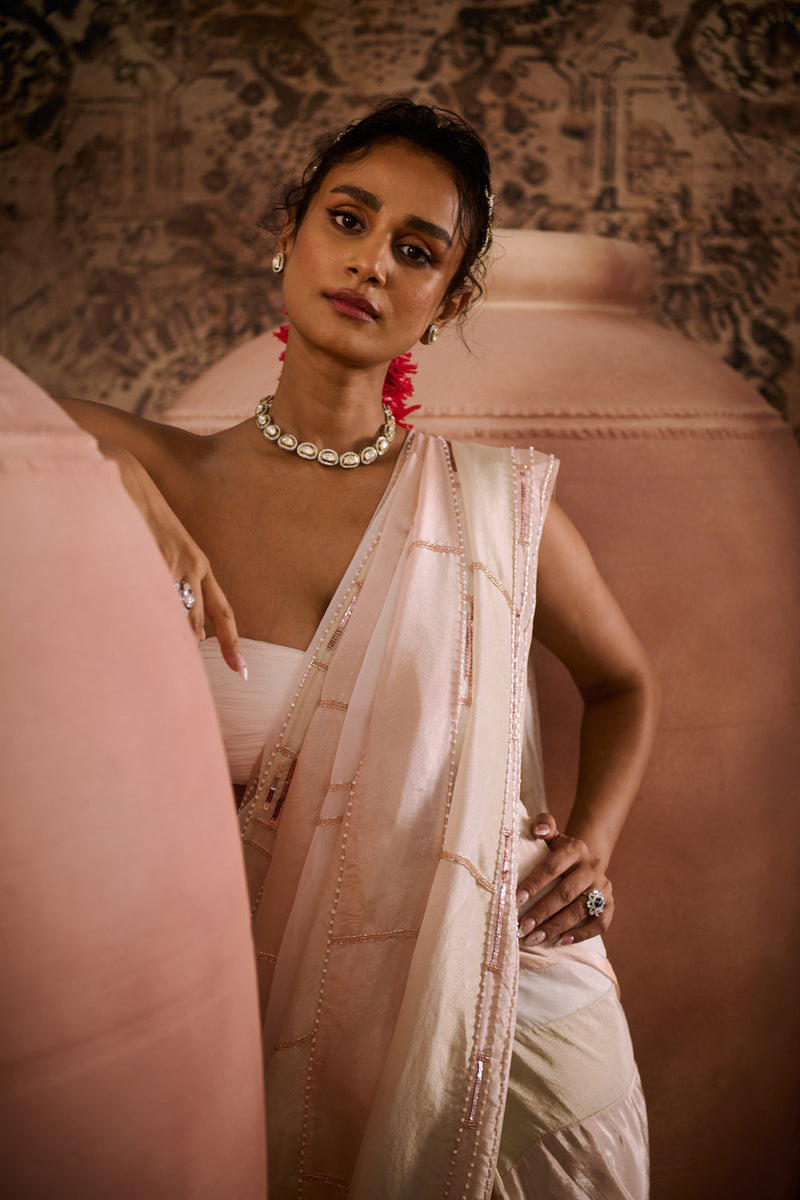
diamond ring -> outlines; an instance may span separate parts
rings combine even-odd
[[[592,918],[600,915],[605,907],[606,901],[602,892],[596,888],[589,891],[585,896],[585,904],[588,917]]]
[[[191,586],[184,579],[175,582],[174,586],[187,612],[191,611],[196,601]]]

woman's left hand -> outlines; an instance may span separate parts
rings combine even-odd
[[[613,918],[614,904],[612,886],[605,873],[604,865],[581,840],[558,833],[553,816],[541,814],[533,821],[534,833],[548,844],[550,852],[517,886],[517,907],[522,909],[545,888],[550,889],[519,917],[520,943],[523,947],[575,944],[606,932]],[[585,897],[593,890],[600,891],[606,903],[599,915],[589,916]]]

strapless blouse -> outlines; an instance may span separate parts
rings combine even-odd
[[[306,651],[252,639],[240,638],[241,649],[247,663],[249,677],[247,683],[224,662],[217,638],[209,637],[200,643],[199,650],[213,696],[233,783],[246,783],[266,741],[274,742],[278,737],[299,683],[306,658]]]

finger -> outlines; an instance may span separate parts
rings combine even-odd
[[[552,939],[554,945],[562,945],[577,944],[605,933],[612,923],[614,911],[614,904],[613,899],[609,898],[602,912],[594,916],[589,916],[584,905],[579,911],[582,918],[573,926],[560,932],[556,929],[548,930],[546,925],[547,940]]]
[[[578,919],[586,918],[586,895],[591,888],[596,885],[597,874],[582,866],[562,877],[558,881],[546,894],[537,898],[536,903],[520,918],[520,929],[527,933],[544,926],[562,913],[570,911],[578,913]],[[610,895],[610,883],[604,893]],[[570,926],[561,926],[562,933]]]
[[[585,907],[585,896],[595,886],[602,888],[608,882],[604,879],[598,880],[597,870],[590,864],[580,863],[560,877],[554,886],[545,894],[538,897],[526,915],[539,925],[552,918],[555,914],[577,902]]]
[[[588,917],[584,896],[580,898],[528,933],[525,921],[520,922],[520,943],[527,948],[543,945],[562,945],[577,944],[592,937],[601,935],[608,929],[613,918],[613,900],[609,899],[602,913],[594,917]]]
[[[555,884],[564,876],[585,862],[587,866],[587,882],[596,877],[598,873],[597,863],[589,853],[584,844],[580,840],[558,835],[550,844],[550,853],[540,860],[526,877],[519,882],[517,892],[518,907],[528,902],[531,896],[537,896],[546,889],[552,890]]]
[[[191,626],[198,642],[202,640],[204,635],[205,615],[204,601],[201,578],[194,580],[190,579],[190,581],[195,598],[195,603],[189,615]]]
[[[205,604],[205,613],[212,625],[220,646],[223,657],[230,668],[238,673],[246,681],[248,676],[246,663],[240,649],[238,635],[233,610],[210,569],[205,576],[202,585]]]
[[[611,924],[613,912],[612,916],[588,919],[578,926],[569,931],[557,941],[555,945],[577,945],[592,938],[604,935]]]
[[[188,608],[183,597],[178,590],[179,601],[184,605],[188,622],[193,634],[198,642],[202,639],[204,619],[203,612],[203,602],[200,576],[191,571],[185,571],[175,583],[176,590],[182,585],[188,585],[191,603]]]
[[[558,836],[558,830],[555,818],[550,813],[544,812],[538,814],[534,819],[532,823],[532,830],[535,836],[544,840],[552,839]]]

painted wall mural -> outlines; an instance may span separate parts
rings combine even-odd
[[[800,427],[800,2],[764,0],[542,0],[538,3],[456,3],[451,0],[272,2],[236,0],[4,0],[0,8],[0,135],[2,278],[0,349],[47,388],[152,412],[228,349],[276,322],[281,301],[269,268],[272,241],[257,229],[258,215],[295,173],[316,133],[337,128],[383,95],[402,93],[459,110],[484,133],[494,156],[498,220],[508,226],[590,232],[642,242],[660,263],[659,317],[734,365],[792,422]]]

